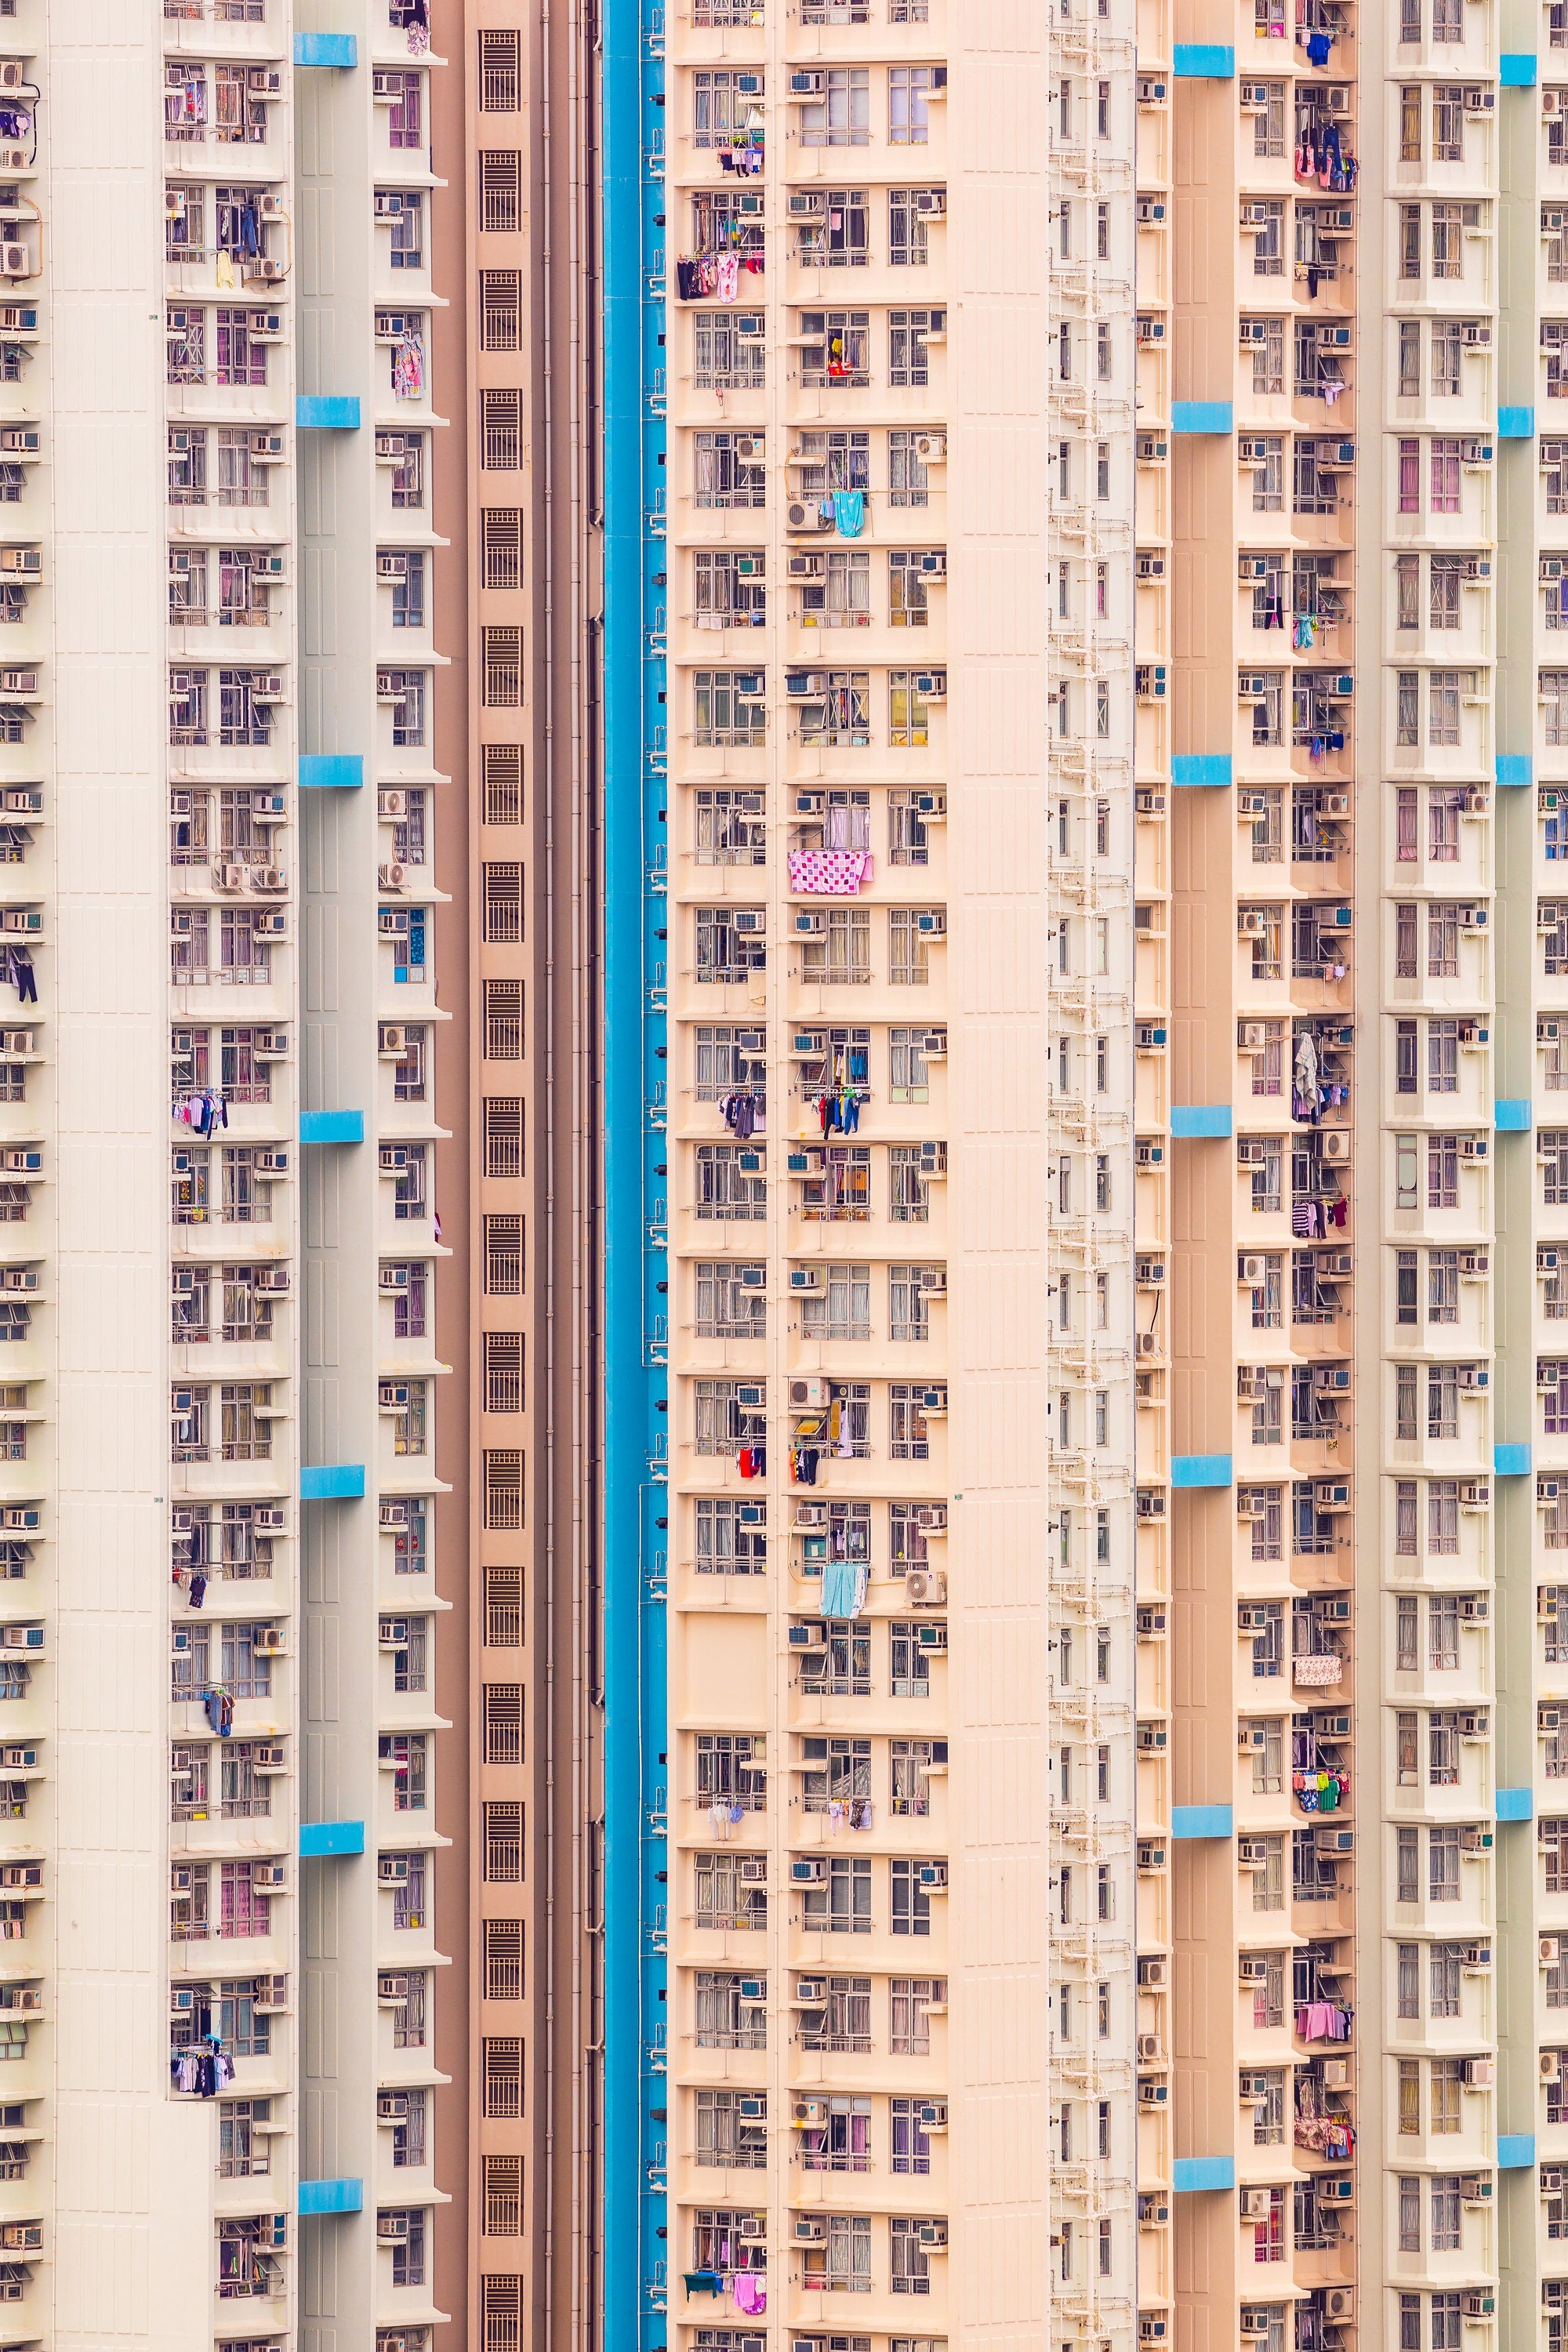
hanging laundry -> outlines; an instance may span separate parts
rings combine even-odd
[[[394,355],[392,376],[394,393],[399,400],[411,400],[422,397],[425,386],[425,355],[422,341],[416,335],[405,333],[400,341]]]
[[[738,289],[739,265],[734,254],[727,254],[719,257],[716,267],[716,290],[718,300],[731,304],[736,299]]]
[[[691,258],[680,258],[676,262],[678,298],[685,302],[700,299],[700,273],[698,262]]]
[[[1314,67],[1322,67],[1328,63],[1331,46],[1331,37],[1325,30],[1314,29],[1309,33],[1306,47],[1309,64]]]
[[[234,1714],[234,1699],[229,1692],[220,1686],[213,1686],[204,1694],[204,1706],[210,1727],[222,1738],[232,1736]]]
[[[832,494],[833,517],[839,537],[852,539],[859,536],[863,527],[865,516],[865,494],[858,490],[839,490]]]
[[[874,862],[868,851],[844,849],[801,849],[788,853],[789,887],[793,892],[821,896],[853,897],[873,878]]]
[[[819,1613],[826,1619],[847,1620],[858,1615],[858,1570],[855,1563],[843,1560],[828,1562],[823,1577]]]
[[[208,1580],[204,1574],[196,1573],[191,1576],[188,1598],[190,1607],[194,1610],[198,1610],[202,1607]]]
[[[37,999],[36,974],[28,950],[25,947],[10,946],[7,951],[7,975],[16,989],[18,1003],[36,1003]]]
[[[767,2310],[766,2274],[740,2271],[731,2280],[731,2292],[738,2310],[748,2315],[761,2315]]]

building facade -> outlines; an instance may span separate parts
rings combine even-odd
[[[0,0],[0,1324],[1,1811],[0,2346],[356,2352],[632,2345],[654,2352],[942,2352],[964,2344],[1453,2352],[1562,2340],[1568,2153],[1568,20],[1532,0],[689,0],[529,10],[513,0],[164,0],[158,13]]]

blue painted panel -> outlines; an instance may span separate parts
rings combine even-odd
[[[365,1851],[365,1824],[359,1821],[342,1821],[300,1825],[300,1850],[301,1859],[361,1854]]]
[[[1499,753],[1496,758],[1496,780],[1499,786],[1508,787],[1528,786],[1532,780],[1532,755],[1526,753]]]
[[[1505,1477],[1529,1475],[1532,1465],[1532,1449],[1530,1443],[1519,1444],[1499,1444],[1494,1446],[1494,1474]]]
[[[664,1118],[639,1114],[666,1099],[667,901],[648,886],[668,861],[668,673],[653,625],[667,600],[666,346],[665,9],[661,0],[621,0],[601,13],[604,478],[603,1076],[606,1097],[624,1110],[605,1122],[603,1147],[604,1649],[605,1692],[603,2339],[618,2352],[653,2352],[668,2341],[668,2074],[667,1823],[658,1801],[668,1780],[666,1576],[669,1422],[663,1319],[668,1268]]]
[[[363,1465],[355,1465],[302,1466],[300,1473],[300,1496],[302,1500],[349,1499],[363,1497],[365,1491],[365,1473]]]
[[[1533,408],[1529,406],[1506,406],[1499,409],[1498,434],[1500,439],[1528,439],[1533,437],[1534,428]]]
[[[1534,2134],[1499,2135],[1498,2145],[1498,2164],[1500,2169],[1515,2169],[1534,2166],[1536,2143]]]
[[[361,423],[361,404],[357,395],[314,395],[298,394],[296,402],[296,425],[299,429],[345,431],[358,430]]]
[[[301,2217],[356,2213],[363,2209],[363,2179],[353,2178],[300,2181],[298,2211]]]
[[[1502,86],[1509,88],[1532,88],[1537,80],[1537,57],[1532,53],[1504,52],[1500,58],[1500,79]]]
[[[1177,78],[1231,79],[1236,76],[1235,48],[1231,45],[1176,43],[1173,54],[1173,72]]]
[[[1233,1132],[1232,1107],[1228,1104],[1173,1107],[1171,1114],[1171,1132],[1173,1138],[1228,1138]]]
[[[1221,753],[1173,755],[1172,765],[1172,782],[1175,787],[1229,787],[1233,779],[1232,755]]]
[[[310,1144],[363,1143],[365,1133],[364,1113],[357,1109],[306,1112],[300,1114],[300,1142]]]
[[[1233,1458],[1226,1454],[1201,1454],[1172,1457],[1172,1486],[1177,1489],[1229,1488],[1233,1482]]]
[[[1500,1133],[1530,1132],[1532,1126],[1532,1104],[1529,1098],[1497,1098],[1494,1108],[1495,1130]]]
[[[1229,2157],[1175,2158],[1173,2169],[1173,2187],[1175,2193],[1182,2194],[1228,2190],[1236,2187],[1235,2158]]]
[[[1497,1792],[1496,1813],[1499,1822],[1527,1822],[1533,1818],[1533,1793],[1531,1787],[1501,1788]]]
[[[301,789],[357,789],[363,787],[364,780],[364,761],[361,754],[310,754],[300,756],[298,780]]]
[[[1234,1808],[1228,1804],[1173,1807],[1171,1833],[1173,1840],[1228,1840],[1234,1833]]]
[[[1218,436],[1228,435],[1234,430],[1234,408],[1231,403],[1221,401],[1178,401],[1172,404],[1171,425],[1173,433],[1184,435]]]
[[[332,68],[342,70],[353,70],[358,64],[357,39],[353,34],[314,33],[295,33],[292,61],[299,67]]]

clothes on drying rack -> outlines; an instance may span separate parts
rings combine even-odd
[[[750,1139],[762,1127],[765,1107],[763,1100],[747,1088],[730,1093],[721,1098],[719,1107],[725,1124],[730,1132],[741,1139]]]

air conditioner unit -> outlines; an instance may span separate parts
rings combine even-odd
[[[252,1863],[250,1873],[251,1886],[258,1892],[279,1892],[287,1885],[287,1867],[283,1859],[268,1859]]]
[[[788,1403],[790,1411],[805,1412],[826,1411],[832,1401],[832,1383],[826,1376],[809,1375],[792,1379],[788,1381]]]
[[[912,453],[919,461],[928,466],[945,462],[947,455],[947,441],[945,433],[916,433],[912,437]]]
[[[912,1606],[934,1606],[945,1603],[947,1597],[947,1579],[942,1571],[929,1569],[907,1570],[904,1580],[904,1597],[907,1604]]]

